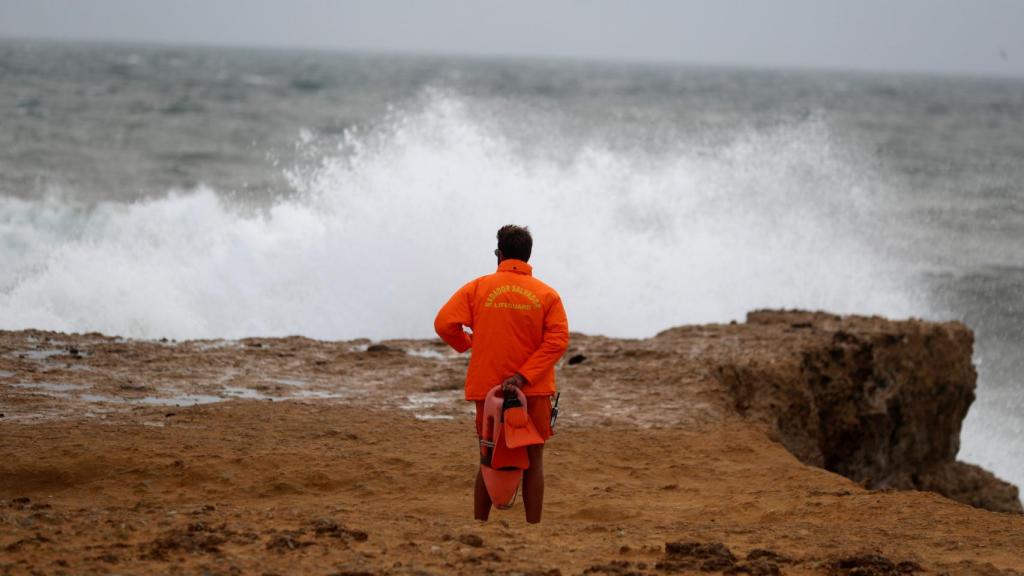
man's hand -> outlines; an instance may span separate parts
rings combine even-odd
[[[517,373],[503,380],[502,385],[502,390],[507,392],[516,388],[521,388],[527,384],[526,378]]]

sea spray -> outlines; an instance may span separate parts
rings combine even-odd
[[[430,336],[435,309],[464,281],[493,270],[494,231],[509,221],[531,226],[537,241],[533,261],[538,275],[562,292],[574,330],[620,336],[645,336],[675,324],[734,320],[756,307],[802,307],[903,317],[928,312],[911,279],[886,258],[872,219],[884,180],[849,154],[823,118],[737,134],[730,142],[713,148],[685,145],[658,155],[615,149],[593,140],[553,160],[535,152],[551,142],[537,141],[529,155],[487,122],[478,121],[459,96],[431,91],[419,107],[392,113],[381,123],[346,139],[311,166],[289,173],[299,192],[254,213],[239,208],[214,191],[204,187],[129,204],[101,202],[87,208],[3,198],[3,245],[12,255],[0,295],[1,327],[103,332],[127,336],[184,338],[300,334],[321,338]]]

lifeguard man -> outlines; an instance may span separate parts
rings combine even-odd
[[[442,339],[460,353],[473,348],[465,382],[465,399],[476,402],[476,423],[478,438],[482,435],[483,400],[490,389],[499,384],[505,389],[518,386],[527,398],[527,412],[545,442],[551,435],[551,399],[556,390],[554,366],[566,351],[569,340],[568,322],[560,297],[556,291],[532,275],[532,268],[528,263],[532,250],[532,237],[527,227],[507,225],[498,230],[496,255],[498,264],[497,272],[472,280],[458,290],[440,310],[435,320],[435,330]],[[527,523],[536,523],[541,521],[544,493],[543,462],[543,443],[527,447],[530,464],[523,477],[523,497]],[[485,522],[489,517],[491,502],[482,477],[478,471],[474,493],[474,517]]]

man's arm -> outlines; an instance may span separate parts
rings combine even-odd
[[[463,326],[472,326],[472,310],[470,304],[474,283],[472,282],[459,289],[440,310],[435,319],[434,325],[436,333],[455,350],[460,353],[464,352],[471,347],[472,341],[469,335],[463,330]]]
[[[543,335],[541,345],[527,360],[517,372],[529,382],[534,382],[543,374],[554,366],[567,350],[569,339],[569,331],[567,318],[560,297],[552,305],[544,319]]]

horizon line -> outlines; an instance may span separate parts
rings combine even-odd
[[[779,73],[843,74],[891,77],[904,77],[1024,82],[1024,73],[1000,73],[991,71],[884,68],[874,68],[859,66],[824,66],[800,64],[760,64],[731,61],[699,61],[669,58],[644,58],[504,52],[485,52],[433,50],[409,50],[315,44],[271,44],[195,41],[180,41],[156,39],[77,37],[64,37],[37,35],[10,35],[0,33],[0,42],[33,42],[55,44],[81,44],[102,46],[171,49],[244,50],[274,52],[307,52],[311,53],[410,58],[429,58],[516,62],[541,62],[604,66],[673,67]]]

